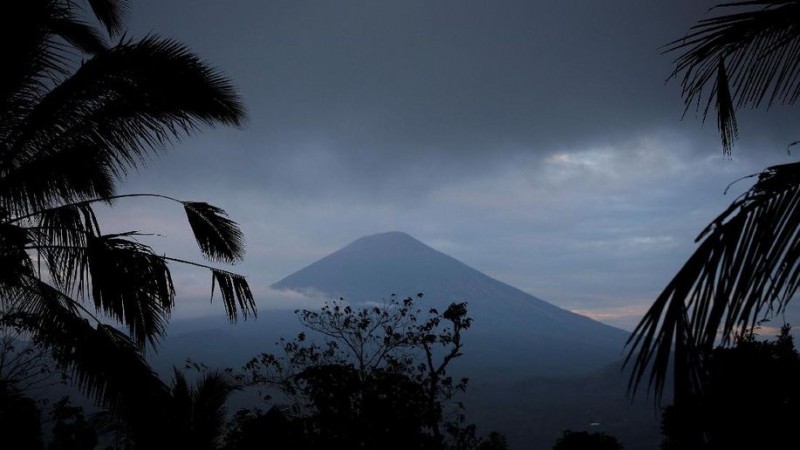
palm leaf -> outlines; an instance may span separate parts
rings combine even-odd
[[[87,248],[89,238],[99,236],[100,232],[98,223],[90,204],[72,204],[41,211],[38,215],[36,225],[27,228],[34,242],[33,246],[39,253],[47,265],[54,284],[63,292],[70,294],[76,289],[80,291],[85,290],[89,282],[88,277],[89,273]]]
[[[223,373],[215,372],[206,373],[191,387],[183,373],[175,369],[174,381],[172,391],[172,408],[170,417],[166,418],[165,422],[174,424],[172,430],[174,446],[184,445],[190,448],[217,448],[224,429],[226,414],[225,405],[233,389],[232,384]]]
[[[28,163],[24,169],[10,172],[0,177],[0,206],[14,216],[24,216],[34,214],[39,211],[56,207],[64,203],[73,203],[87,199],[106,198],[114,196],[115,186],[106,164],[101,157],[95,157],[85,149],[74,148],[49,155]]]
[[[224,210],[204,202],[183,202],[189,223],[199,246],[204,255],[211,260],[222,261],[231,263],[242,260],[244,253],[243,235],[237,224],[228,218]]]
[[[206,65],[184,47],[172,41],[149,37],[136,43],[120,44],[89,59],[70,77],[55,87],[37,102],[20,127],[6,143],[8,148],[3,157],[7,171],[1,174],[0,199],[19,198],[26,200],[31,209],[50,207],[55,197],[69,202],[113,194],[114,178],[118,179],[177,137],[195,130],[200,125],[226,124],[240,125],[243,119],[243,109],[230,81]],[[74,166],[68,165],[66,161],[80,162]],[[54,175],[58,181],[51,181],[47,175]]]
[[[89,54],[95,54],[104,51],[107,46],[95,28],[88,24],[74,17],[70,12],[49,22],[48,27],[51,33],[63,39],[73,47],[82,52]]]
[[[196,433],[198,443],[213,443],[222,434],[226,420],[226,403],[230,395],[234,390],[234,386],[225,374],[216,371],[204,374],[200,381],[196,385],[194,391],[193,412],[192,416],[193,420],[192,429]]]
[[[175,291],[169,270],[163,257],[155,255],[150,247],[125,239],[118,234],[98,237],[88,236],[87,255],[88,267],[91,278],[91,294],[96,308],[127,326],[131,336],[138,345],[143,347],[147,342],[155,346],[157,338],[163,334],[165,322],[174,305]]]
[[[246,320],[251,313],[255,318],[256,314],[255,301],[246,279],[240,275],[226,271],[212,268],[212,299],[213,299],[215,287],[218,286],[226,313],[231,322],[235,322],[238,318],[239,311]]]
[[[675,61],[675,69],[670,77],[680,77],[683,97],[686,106],[705,103],[704,120],[710,104],[715,104],[724,151],[729,152],[736,135],[735,109],[746,107],[756,108],[766,101],[767,108],[775,103],[794,104],[800,97],[800,20],[800,0],[762,0],[719,4],[714,10],[735,11],[702,20],[684,37],[666,45],[666,52],[681,52]]]
[[[643,378],[649,376],[650,384],[660,392],[666,382],[670,358],[674,357],[676,389],[689,390],[700,388],[702,381],[702,362],[719,339],[725,345],[736,334],[755,326],[758,321],[783,310],[795,294],[800,284],[800,162],[767,168],[760,174],[757,183],[747,192],[738,198],[698,236],[699,247],[661,293],[628,340],[629,351],[626,363],[633,363],[631,387],[634,391]]]
[[[2,299],[7,305],[35,320],[27,322],[37,343],[51,349],[55,358],[69,373],[83,393],[121,414],[131,415],[133,411],[145,412],[153,401],[163,401],[167,392],[166,388],[142,357],[139,347],[124,334],[113,328],[102,324],[94,326],[82,316],[79,304],[59,291],[33,277],[20,277],[15,287],[4,289]]]
[[[0,46],[2,46],[4,58],[4,69],[0,75],[0,105],[11,96],[27,93],[28,102],[39,97],[60,75],[64,75],[69,64],[65,64],[74,53],[94,54],[103,50],[107,46],[94,27],[80,19],[77,14],[79,10],[72,0],[54,1],[48,0],[0,1],[0,17],[3,21],[0,31]],[[112,0],[99,0],[98,3],[116,3]],[[21,103],[15,103],[14,107],[19,107]]]
[[[46,25],[59,15],[50,2],[34,1],[14,1],[0,2],[0,38],[4,59],[3,69],[0,73],[0,139],[6,143],[25,115],[48,89],[48,82],[65,73],[60,51],[55,42],[52,30]],[[0,158],[6,158],[4,153]]]
[[[122,31],[125,16],[128,9],[128,0],[87,0],[95,16],[106,28],[110,35],[115,35]]]

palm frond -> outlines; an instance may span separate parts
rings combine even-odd
[[[236,223],[228,218],[226,212],[222,209],[204,202],[182,202],[191,228],[202,252],[208,259],[231,263],[241,260],[244,254],[243,234]]]
[[[216,448],[223,433],[226,420],[226,402],[234,389],[232,384],[225,375],[219,372],[204,373],[191,389],[180,371],[176,371],[176,383],[173,389],[173,396],[177,403],[179,415],[184,423],[181,438],[195,448]],[[177,383],[179,375],[183,385]]]
[[[80,291],[85,289],[89,282],[88,254],[87,250],[89,237],[98,237],[100,233],[99,225],[90,204],[72,204],[41,211],[36,218],[36,226],[27,227],[33,242],[31,245],[40,255],[47,265],[55,286],[69,295],[76,289]]]
[[[95,28],[81,19],[72,0],[55,1],[45,0],[29,0],[22,2],[1,2],[0,7],[0,17],[3,21],[0,31],[0,46],[2,46],[4,58],[4,69],[0,77],[0,104],[15,93],[34,93],[36,98],[48,88],[58,79],[58,75],[64,75],[69,64],[65,64],[71,55],[97,53],[106,48],[106,44]],[[101,0],[101,4],[110,0]]]
[[[736,124],[734,110],[745,107],[756,108],[766,101],[767,108],[775,103],[794,104],[800,97],[800,0],[761,0],[719,4],[715,9],[735,12],[701,20],[687,35],[666,45],[666,52],[679,52],[671,78],[681,77],[682,94],[686,105],[699,104],[707,97],[704,118],[710,104],[716,104],[724,151],[729,152],[735,135]]]
[[[88,24],[72,16],[61,17],[51,21],[48,25],[50,32],[63,39],[69,44],[76,49],[87,54],[95,54],[103,51],[108,47],[95,28]]]
[[[212,300],[214,295],[215,287],[218,286],[225,310],[230,321],[233,322],[237,320],[240,311],[245,320],[251,313],[255,318],[256,314],[255,301],[246,279],[242,276],[237,274],[222,270],[211,268],[212,276]]]
[[[82,65],[73,75],[48,92],[25,118],[25,122],[6,143],[8,147],[4,156],[3,184],[0,197],[12,197],[15,192],[25,193],[21,197],[38,208],[53,206],[47,201],[64,196],[70,201],[113,194],[114,177],[118,179],[176,138],[193,131],[200,125],[226,124],[241,125],[244,114],[242,106],[229,80],[200,61],[198,57],[174,41],[148,37],[139,42],[122,44],[97,54]],[[49,175],[58,172],[58,182],[49,182],[43,171]],[[81,162],[74,167],[64,164],[64,160]],[[4,179],[13,174],[13,180]]]
[[[64,203],[72,203],[87,199],[106,198],[113,196],[115,191],[113,176],[104,160],[105,156],[98,153],[92,153],[90,149],[75,147],[29,161],[25,167],[7,173],[0,177],[0,207],[15,216],[31,215],[39,211],[56,207]]]
[[[205,373],[194,389],[194,411],[195,423],[193,428],[201,433],[203,429],[212,437],[219,436],[225,423],[225,405],[228,398],[235,388],[230,379],[224,374],[217,371]]]
[[[106,28],[109,34],[114,35],[119,34],[122,30],[126,13],[129,7],[127,0],[87,0],[95,16]]]
[[[716,82],[714,86],[716,103],[717,119],[717,127],[720,134],[724,153],[730,157],[732,147],[735,141],[738,137],[738,126],[736,118],[735,108],[728,84],[728,77],[724,61],[720,60],[718,64]]]
[[[782,311],[800,287],[800,162],[770,167],[760,174],[757,182],[750,190],[738,198],[698,236],[699,247],[661,293],[628,340],[629,351],[626,363],[633,363],[631,387],[634,391],[642,379],[649,374],[650,384],[660,391],[665,384],[670,358],[674,356],[676,382],[690,390],[702,383],[701,362],[719,340],[725,345],[735,333],[750,329],[769,314]]]
[[[21,2],[0,2],[0,43],[4,57],[4,65],[0,75],[0,136],[3,142],[7,142],[12,132],[36,102],[48,89],[48,81],[56,78],[65,72],[61,53],[54,42],[52,31],[47,24],[60,15],[52,3],[36,0]]]
[[[122,238],[128,235],[87,236],[87,262],[91,280],[91,295],[96,308],[127,326],[134,341],[143,348],[147,342],[154,346],[159,337],[163,334],[165,322],[173,308],[175,292],[169,269],[164,258],[154,254],[151,247]]]
[[[36,342],[52,350],[53,356],[68,372],[84,394],[122,414],[131,415],[134,410],[142,413],[152,406],[150,402],[163,400],[167,393],[166,387],[147,364],[137,346],[126,335],[111,327],[98,323],[95,327],[82,315],[78,302],[34,277],[21,277],[13,288],[4,289],[2,299],[11,303],[14,308],[36,320],[27,322]]]

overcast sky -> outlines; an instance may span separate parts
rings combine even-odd
[[[678,83],[666,82],[674,55],[662,55],[660,46],[683,35],[716,2],[693,0],[452,0],[218,1],[138,0],[131,3],[129,38],[155,34],[181,41],[235,81],[250,115],[244,129],[209,129],[176,145],[172,152],[129,178],[123,192],[153,192],[211,202],[226,209],[246,232],[247,260],[234,270],[245,273],[264,303],[271,294],[267,286],[362,236],[392,230],[403,231],[481,271],[557,305],[629,330],[691,252],[697,232],[750,184],[742,181],[722,195],[729,182],[772,164],[794,161],[785,145],[800,138],[790,125],[799,115],[780,109],[741,116],[740,139],[730,160],[723,158],[713,119],[703,127],[693,110],[684,118]],[[120,205],[109,218],[117,227],[162,233],[152,241],[157,250],[197,258],[187,228],[175,206],[137,199]],[[196,313],[208,301],[209,275],[203,271],[179,272],[179,315]]]

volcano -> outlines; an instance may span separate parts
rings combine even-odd
[[[423,293],[422,306],[443,308],[452,302],[467,302],[469,314],[474,320],[473,326],[466,334],[465,360],[475,362],[486,368],[524,370],[539,373],[569,373],[595,369],[619,359],[628,333],[556,306],[493,278],[425,244],[403,232],[388,232],[363,237],[273,284],[273,289],[321,293],[331,298],[340,298],[355,304],[380,301],[393,294],[402,297]]]

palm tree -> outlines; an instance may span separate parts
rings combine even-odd
[[[739,197],[698,236],[699,246],[659,296],[638,325],[628,342],[629,351],[626,363],[633,363],[631,387],[634,392],[644,378],[649,378],[649,384],[660,396],[673,361],[676,399],[686,393],[701,389],[703,384],[703,364],[719,337],[726,345],[735,334],[750,329],[767,314],[781,311],[795,294],[800,283],[800,162],[767,168],[759,175],[756,184]],[[679,52],[672,77],[679,77],[686,106],[696,105],[705,115],[714,104],[724,152],[729,154],[737,136],[736,111],[743,108],[769,107],[775,104],[795,104],[800,97],[800,0],[760,0],[721,4],[711,10],[725,13],[700,21],[687,36],[667,45],[667,51]]]
[[[254,300],[244,277],[212,266],[165,257],[137,240],[137,233],[103,234],[92,207],[98,203],[112,205],[122,198],[145,195],[179,203],[184,209],[203,256],[212,262],[232,263],[240,260],[244,252],[241,231],[223,210],[203,202],[190,202],[153,194],[117,195],[116,187],[129,171],[134,170],[180,137],[198,130],[202,125],[242,125],[244,110],[230,81],[177,42],[152,36],[136,41],[121,37],[125,0],[28,0],[0,2],[0,40],[5,60],[0,76],[0,309],[27,317],[32,339],[50,349],[85,393],[122,414],[132,414],[168,397],[168,387],[158,379],[143,358],[143,350],[158,343],[174,304],[175,292],[168,264],[184,262],[211,269],[213,293],[217,285],[229,319],[255,314]],[[120,38],[117,44],[107,45],[100,30],[82,19],[89,16],[81,8],[87,6],[111,38]]]
[[[237,389],[230,378],[223,373],[214,371],[204,373],[192,386],[187,380],[185,375],[175,368],[173,381],[171,411],[167,419],[174,424],[171,430],[173,436],[174,448],[190,448],[200,450],[215,450],[221,447],[221,439],[225,431],[226,419],[226,404],[228,397]]]
[[[116,435],[117,447],[125,450],[152,449],[167,449],[171,450],[183,448],[198,450],[216,450],[222,447],[226,421],[226,403],[229,397],[237,388],[231,378],[222,372],[200,369],[200,374],[195,382],[191,384],[183,372],[175,368],[173,380],[167,394],[160,403],[151,405],[146,414],[139,415],[132,420],[123,416],[122,420],[113,414],[105,413],[96,414],[95,419],[102,431],[111,432]]]

